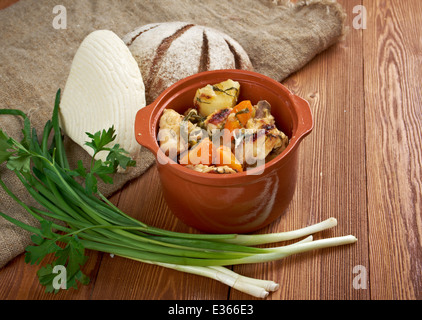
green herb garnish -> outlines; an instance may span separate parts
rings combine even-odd
[[[20,110],[0,109],[0,115],[13,115],[23,117],[23,139],[19,143],[0,129],[0,165],[6,164],[6,168],[13,171],[33,198],[39,203],[42,209],[31,207],[20,200],[0,177],[0,185],[15,202],[39,221],[39,227],[34,227],[17,220],[0,211],[0,216],[23,229],[32,233],[33,244],[26,248],[25,262],[32,264],[38,264],[48,255],[54,254],[55,260],[38,271],[39,282],[46,287],[46,292],[57,292],[63,288],[77,288],[79,283],[86,284],[90,281],[83,271],[83,267],[86,261],[85,250],[94,250],[117,255],[138,261],[153,264],[218,280],[246,293],[263,298],[271,291],[277,290],[278,285],[272,281],[265,281],[241,276],[221,266],[270,261],[283,258],[289,255],[310,250],[356,242],[356,238],[350,236],[314,241],[309,237],[292,245],[272,248],[258,248],[252,246],[296,239],[335,226],[337,221],[333,218],[312,226],[294,231],[263,235],[240,235],[230,234],[216,235],[181,233],[169,231],[149,226],[127,215],[111,203],[97,188],[98,178],[107,183],[113,183],[113,177],[119,165],[124,168],[135,164],[118,145],[110,146],[116,137],[114,127],[93,134],[87,133],[89,140],[86,144],[93,149],[95,156],[101,152],[107,152],[106,161],[98,160],[93,157],[88,169],[80,160],[75,168],[70,168],[63,143],[63,136],[60,130],[58,117],[60,94],[60,89],[57,93],[52,119],[46,123],[40,141],[35,129],[31,127],[28,117]],[[54,271],[56,267],[65,268],[66,272],[64,283],[57,283],[57,275]]]
[[[211,102],[206,102],[202,100],[198,97],[196,99],[197,102],[205,104],[211,104]]]
[[[213,90],[219,92],[221,92],[227,95],[232,97],[236,97],[236,95],[234,94],[229,93],[228,91],[235,90],[237,92],[238,92],[238,88],[234,87],[231,87],[224,90],[219,88],[216,86],[212,86]]]

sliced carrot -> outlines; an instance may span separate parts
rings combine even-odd
[[[229,116],[225,124],[224,129],[224,139],[227,139],[224,141],[231,141],[225,137],[230,136],[230,139],[233,140],[233,134],[236,130],[241,129],[241,124],[237,118],[232,116]]]
[[[216,149],[216,158],[215,165],[218,166],[227,166],[237,171],[238,172],[242,172],[243,170],[242,164],[236,159],[235,155],[234,155],[229,147],[222,145]]]
[[[198,165],[196,164],[211,165],[213,162],[213,150],[215,149],[213,144],[209,138],[204,138],[206,139],[201,140],[197,145],[187,152],[183,154],[179,161],[180,164],[185,165]]]
[[[232,113],[235,113],[236,117],[242,125],[244,127],[245,127],[248,121],[253,115],[253,107],[251,101],[247,100],[244,100],[237,105],[233,108]]]
[[[247,100],[244,100],[237,105],[232,109],[231,113],[227,119],[224,127],[225,131],[225,136],[230,135],[233,141],[233,133],[237,130],[245,127],[248,121],[253,115],[253,107],[251,101]]]

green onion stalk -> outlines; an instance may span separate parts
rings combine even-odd
[[[85,143],[95,151],[90,167],[85,169],[80,161],[75,168],[70,168],[66,155],[59,120],[60,89],[57,93],[52,118],[46,124],[40,136],[31,126],[29,118],[21,111],[13,109],[1,109],[0,114],[20,116],[23,120],[23,140],[18,142],[0,129],[0,164],[5,164],[6,168],[13,171],[29,193],[40,206],[30,206],[21,201],[0,177],[0,185],[6,193],[39,222],[39,227],[28,225],[2,212],[0,216],[32,234],[32,244],[25,249],[25,262],[38,265],[47,255],[54,253],[56,260],[38,270],[38,277],[41,284],[45,286],[47,292],[57,292],[61,289],[54,285],[54,277],[53,270],[56,265],[66,265],[67,275],[66,282],[67,288],[89,283],[89,278],[82,272],[83,266],[86,261],[85,250],[93,250],[171,269],[215,279],[233,288],[259,298],[266,298],[269,293],[278,289],[279,285],[273,281],[250,278],[238,274],[227,268],[234,265],[271,262],[288,256],[313,250],[350,244],[358,240],[352,235],[327,239],[313,240],[312,234],[337,226],[337,220],[332,218],[298,230],[277,233],[249,235],[231,234],[194,234],[169,231],[148,225],[126,214],[108,200],[97,188],[98,178],[107,183],[112,183],[112,176],[119,167],[125,168],[136,164],[119,145],[110,146],[115,137],[114,127],[87,136],[92,140]],[[292,244],[273,247],[263,245],[300,239]],[[102,151],[108,152],[107,160],[96,160],[95,155]]]

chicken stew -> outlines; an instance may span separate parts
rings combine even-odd
[[[160,119],[157,139],[163,152],[178,163],[196,171],[205,173],[228,174],[238,173],[264,164],[283,152],[289,144],[289,137],[277,128],[274,117],[271,113],[271,105],[263,99],[254,104],[249,100],[238,101],[240,88],[240,84],[229,79],[223,82],[198,89],[193,99],[193,106],[181,114],[171,109],[165,109]]]

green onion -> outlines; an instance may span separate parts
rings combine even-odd
[[[97,188],[98,178],[107,183],[112,183],[112,176],[119,166],[124,167],[136,165],[118,145],[107,147],[115,138],[114,128],[87,135],[91,140],[85,143],[94,150],[94,154],[107,150],[108,155],[105,161],[97,160],[93,157],[89,168],[84,168],[80,161],[76,168],[70,168],[63,143],[63,136],[60,130],[58,117],[60,98],[60,89],[57,93],[52,118],[45,124],[40,140],[35,129],[31,127],[28,117],[22,111],[10,109],[0,109],[0,114],[19,116],[24,120],[22,141],[18,142],[0,129],[0,163],[6,163],[7,169],[12,170],[32,197],[42,208],[36,208],[29,206],[19,199],[0,178],[0,185],[13,200],[41,223],[39,228],[28,225],[0,212],[0,216],[32,234],[33,245],[26,247],[25,261],[31,264],[40,263],[48,254],[55,253],[56,260],[39,270],[38,275],[40,283],[45,286],[47,292],[58,292],[61,288],[55,288],[51,270],[57,265],[65,265],[67,269],[67,288],[78,288],[78,283],[88,284],[88,277],[81,272],[86,259],[85,250],[89,249],[116,255],[133,260],[207,277],[219,281],[236,289],[256,297],[265,298],[269,293],[278,289],[279,285],[272,281],[244,277],[230,270],[227,266],[275,261],[297,253],[354,243],[358,240],[353,236],[338,237],[313,241],[312,234],[337,226],[337,220],[333,218],[298,230],[278,233],[250,235],[224,234],[195,234],[175,232],[150,226],[127,215],[109,201]],[[302,239],[292,244],[269,248],[268,245],[278,242]]]

